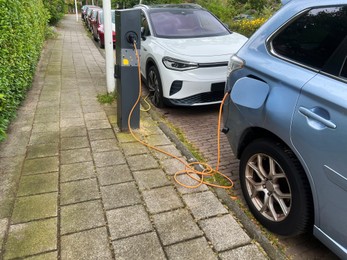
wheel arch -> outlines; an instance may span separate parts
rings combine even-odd
[[[244,131],[241,137],[240,136],[240,141],[238,145],[236,157],[240,159],[245,148],[252,142],[257,139],[267,139],[279,144],[285,149],[290,151],[297,160],[301,167],[303,172],[305,173],[305,177],[309,185],[309,192],[311,196],[313,208],[312,213],[312,217],[315,223],[319,222],[318,218],[319,216],[316,211],[319,207],[315,189],[314,187],[314,183],[307,169],[301,160],[293,149],[288,145],[279,137],[266,129],[258,127],[251,127]]]
[[[145,69],[145,76],[147,81],[147,73],[149,69],[151,66],[155,66],[158,70],[159,72],[159,68],[157,64],[154,59],[150,57],[150,58],[147,59]]]

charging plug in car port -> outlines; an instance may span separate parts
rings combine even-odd
[[[126,33],[126,39],[130,44],[134,44],[134,42],[137,42],[138,38],[137,34],[134,32],[130,31]]]

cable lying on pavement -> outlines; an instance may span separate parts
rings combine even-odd
[[[179,161],[184,165],[185,169],[180,171],[176,172],[174,176],[175,181],[182,186],[188,188],[196,188],[203,184],[214,187],[227,189],[231,189],[234,185],[232,180],[227,176],[220,172],[219,173],[220,153],[220,130],[222,110],[223,104],[225,100],[229,93],[226,93],[221,103],[219,111],[217,135],[217,148],[218,152],[216,169],[214,169],[209,165],[205,163],[201,162],[195,162],[187,163],[180,158],[163,150],[149,144],[139,139],[135,134],[132,129],[130,124],[132,115],[135,108],[139,102],[142,94],[141,74],[140,67],[140,60],[139,55],[137,50],[136,41],[134,41],[134,48],[138,65],[139,88],[139,92],[138,97],[129,114],[128,119],[128,128],[132,136],[140,143],[144,145],[149,148],[157,151],[173,158]],[[206,177],[212,177],[217,174],[229,181],[230,185],[219,185],[206,181]],[[195,185],[189,185],[185,184],[178,180],[179,175],[187,175],[198,183]],[[197,166],[203,167],[203,170],[197,170]],[[200,177],[196,177],[197,174]]]

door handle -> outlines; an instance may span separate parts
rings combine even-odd
[[[335,124],[329,120],[316,113],[317,108],[316,108],[312,110],[304,107],[300,107],[299,110],[301,113],[311,119],[319,122],[327,127],[334,129],[336,128],[336,124]]]

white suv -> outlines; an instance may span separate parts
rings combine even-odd
[[[220,103],[224,93],[226,76],[225,72],[230,56],[237,52],[240,47],[246,42],[247,38],[237,33],[231,31],[212,14],[198,5],[192,4],[171,5],[155,5],[151,6],[141,5],[134,6],[141,9],[142,23],[141,60],[141,74],[146,81],[150,92],[150,97],[153,104],[158,107],[162,107],[166,104],[183,106],[200,105],[206,105]]]

